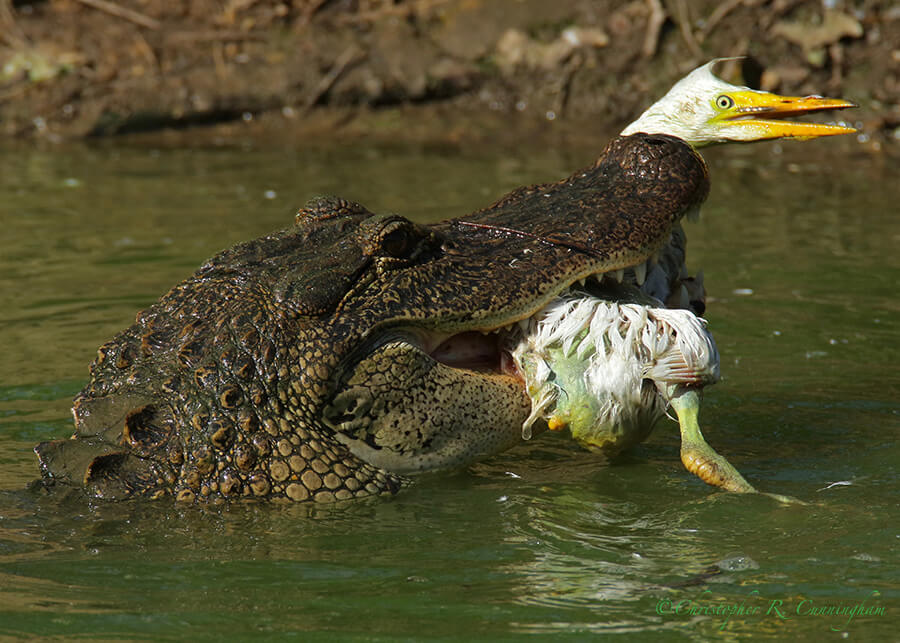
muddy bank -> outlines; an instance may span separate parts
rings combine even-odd
[[[863,144],[874,151],[898,142],[900,123],[900,8],[888,0],[853,2],[810,0],[638,0],[631,2],[604,0],[245,0],[165,2],[161,0],[56,0],[48,2],[0,1],[0,132],[7,137],[78,138],[215,127],[226,136],[236,130],[301,139],[320,136],[376,136],[455,141],[547,124],[604,137],[618,130],[689,69],[715,56],[746,56],[723,71],[727,79],[790,94],[820,93],[853,98],[861,108],[848,117],[861,126]]]

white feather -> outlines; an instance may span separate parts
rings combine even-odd
[[[716,77],[712,72],[712,67],[718,63],[729,59],[717,58],[699,67],[677,82],[664,96],[649,107],[639,118],[624,129],[620,135],[625,136],[639,132],[650,134],[668,134],[681,139],[696,147],[729,140],[739,140],[756,137],[740,128],[723,128],[715,126],[712,120],[717,114],[714,104],[719,95],[734,91],[748,91],[747,87],[732,85]]]
[[[703,386],[713,383],[719,379],[719,356],[713,339],[706,327],[706,322],[689,311],[614,302],[580,294],[558,297],[528,322],[527,332],[512,350],[513,357],[526,380],[527,389],[532,399],[532,410],[523,427],[523,436],[531,436],[530,426],[540,417],[549,418],[553,413],[561,392],[556,380],[550,348],[562,349],[563,359],[584,361],[584,387],[598,402],[594,422],[599,431],[622,433],[634,430],[639,425],[651,425],[664,414],[672,384],[681,383]],[[657,386],[644,386],[647,380]]]

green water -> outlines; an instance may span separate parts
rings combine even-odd
[[[591,160],[591,151],[400,148],[154,150],[138,147],[8,147],[0,155],[0,638],[388,640],[510,640],[532,635],[579,641],[594,633],[658,640],[838,640],[896,640],[900,615],[900,486],[897,475],[900,398],[898,287],[900,283],[900,170],[862,155],[824,157],[827,140],[774,152],[772,146],[717,149],[708,154],[714,187],[700,222],[689,225],[689,265],[705,270],[710,324],[722,354],[723,382],[707,391],[700,422],[709,441],[758,488],[804,499],[806,506],[783,506],[767,498],[719,493],[688,474],[679,463],[677,426],[670,422],[620,462],[607,467],[560,436],[546,435],[465,471],[427,476],[393,499],[320,507],[255,504],[203,508],[160,503],[68,504],[23,489],[38,474],[31,448],[37,442],[70,434],[70,399],[84,383],[97,346],[130,323],[136,313],[221,248],[289,224],[297,207],[314,194],[335,193],[424,221],[466,213],[519,184],[561,177]],[[876,613],[852,616],[815,612],[862,603]],[[727,617],[723,611],[743,604],[743,613]]]

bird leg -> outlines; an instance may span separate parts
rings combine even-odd
[[[740,473],[722,456],[715,452],[704,439],[698,423],[699,403],[699,395],[697,389],[680,387],[670,401],[678,416],[681,435],[681,459],[686,468],[708,484],[720,487],[726,490],[739,493],[756,493],[756,489],[746,481]]]

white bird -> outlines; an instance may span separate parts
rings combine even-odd
[[[736,492],[755,492],[754,488],[703,440],[697,419],[701,388],[719,379],[719,355],[705,322],[689,310],[666,308],[664,301],[684,309],[702,287],[700,280],[685,279],[683,232],[676,227],[675,242],[661,252],[663,256],[657,265],[634,271],[634,284],[606,292],[570,293],[556,298],[540,313],[529,319],[511,352],[532,400],[532,412],[523,426],[523,437],[530,438],[532,424],[541,417],[553,431],[568,428],[574,440],[609,457],[646,438],[670,404],[678,414],[682,439],[681,457],[685,467],[709,483]],[[809,112],[855,106],[852,102],[815,96],[789,97],[732,85],[714,76],[711,68],[724,59],[716,59],[692,71],[620,133],[623,137],[637,132],[672,135],[696,148],[722,142],[746,142],[782,138],[808,139],[856,131],[843,125],[786,121],[781,118]],[[673,292],[671,285],[680,283],[681,292]]]
[[[802,140],[856,132],[853,128],[842,125],[791,121],[781,119],[806,113],[857,106],[849,101],[818,96],[792,97],[752,89],[727,83],[716,77],[712,72],[714,65],[730,59],[718,58],[697,68],[675,84],[669,91],[622,131],[621,136],[642,132],[650,134],[666,134],[680,138],[696,148],[716,143],[735,142],[751,142],[773,139],[790,138]]]

